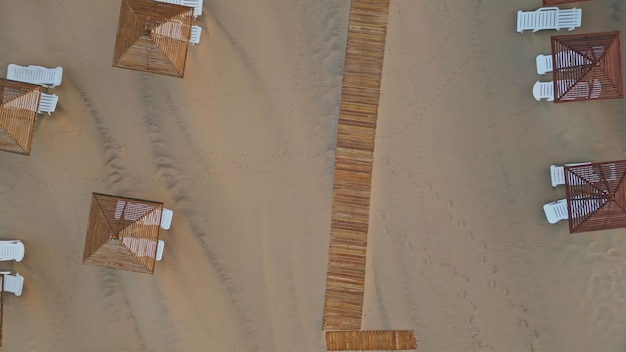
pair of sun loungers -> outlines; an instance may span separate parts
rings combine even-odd
[[[597,98],[600,94],[602,88],[600,80],[594,80],[591,84],[584,82],[572,86],[573,82],[565,80],[558,83],[566,86],[563,91],[571,91],[560,99],[562,100],[573,99],[577,97]],[[557,69],[565,67],[573,67],[587,65],[593,63],[585,57],[585,53],[579,53],[572,50],[567,50],[555,54]],[[545,100],[550,101],[554,101],[554,81],[545,82],[537,81],[533,87],[533,96],[538,101]],[[537,74],[542,75],[553,71],[553,60],[552,55],[538,54],[536,60]],[[594,53],[594,55],[601,55],[601,53]]]
[[[521,32],[529,31],[536,32],[540,30],[557,30],[566,29],[569,31],[581,26],[582,20],[582,10],[577,8],[567,9],[560,9],[557,7],[546,7],[531,11],[518,11],[517,18],[517,32]],[[543,100],[554,101],[554,85],[552,81],[548,82],[537,81],[534,85],[532,90],[534,98],[538,101]],[[553,70],[552,58],[551,55],[545,55],[541,54],[536,57],[537,73],[542,75]],[[570,66],[584,64],[584,58],[577,54],[570,51],[557,54],[562,55],[562,59],[558,62],[568,62]],[[581,91],[576,93],[585,96],[591,96],[589,90],[585,92]]]
[[[545,204],[543,207],[544,212],[549,223],[554,224],[562,220],[566,220],[569,218],[567,200],[565,199],[561,199]],[[565,166],[582,166],[590,164],[589,162],[582,162],[584,163],[579,163],[560,165],[550,165],[551,183],[553,187],[556,187],[565,184],[565,179],[566,175],[564,170]],[[592,167],[586,167],[582,169],[587,179],[592,182],[600,182],[600,177],[594,174]],[[617,179],[617,173],[615,165],[609,165],[609,175],[605,180],[613,180]],[[588,206],[592,209],[598,209],[602,204],[603,200],[593,199],[595,200],[587,200]],[[577,181],[570,179],[570,184]]]
[[[117,201],[116,208],[113,218],[118,219],[122,218],[133,221],[138,220],[145,224],[160,224],[160,227],[165,230],[169,230],[170,228],[173,216],[173,211],[164,207],[160,213],[160,220],[157,213],[150,213],[149,217],[144,215],[152,210],[150,207],[140,203],[135,203],[124,201]],[[156,260],[160,261],[162,258],[165,243],[161,240],[158,240],[157,245]],[[151,216],[150,215],[157,215],[157,217]],[[129,241],[130,246],[132,241]]]
[[[0,242],[0,261],[8,261],[12,260],[19,262],[24,258],[25,248],[22,242],[18,240],[5,240]],[[12,274],[10,271],[0,271],[0,275],[2,275],[2,291],[7,292],[11,292],[17,296],[21,296],[24,279],[19,273]]]
[[[43,86],[49,88],[53,88],[60,85],[62,80],[63,67],[49,68],[33,65],[21,66],[9,63],[7,71],[7,79],[22,82]],[[58,96],[54,94],[41,93],[38,111],[40,113],[46,113],[50,115],[55,111],[58,101]]]

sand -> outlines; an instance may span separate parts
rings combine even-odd
[[[0,262],[0,270],[15,270],[26,278],[22,297],[5,295],[3,349],[9,351],[325,351],[321,326],[328,245],[334,148],[348,16],[349,1],[318,0],[205,1],[201,44],[190,48],[184,80],[111,67],[119,1],[0,1],[0,77],[9,63],[64,66],[63,84],[53,91],[60,99],[56,114],[39,119],[31,156],[0,152],[0,239],[23,239],[27,255],[21,263]],[[549,32],[515,34],[515,11],[540,7],[540,1],[434,1],[392,0],[376,143],[363,329],[414,329],[421,351],[517,351],[622,352],[626,347],[626,229],[569,235],[566,224],[548,225],[541,209],[544,203],[564,197],[564,189],[550,186],[548,166],[553,163],[624,159],[624,100],[560,104],[536,103],[530,94],[536,75],[533,56],[549,52]],[[164,257],[151,276],[81,264],[91,191],[161,201],[174,212],[172,228],[160,235],[166,242]],[[583,10],[583,27],[574,33],[624,29],[619,1],[597,0],[575,4]]]

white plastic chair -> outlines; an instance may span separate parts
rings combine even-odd
[[[163,253],[164,249],[164,241],[160,240],[158,240],[156,256],[156,261],[158,261],[162,260]]]
[[[33,65],[25,66],[21,66],[9,63],[7,71],[7,79],[17,81],[34,84],[41,85],[46,87],[53,88],[60,85],[62,80],[63,68],[59,66],[55,68],[49,68]]]
[[[552,81],[546,82],[542,82],[538,81],[534,84],[532,92],[534,97],[538,102],[544,99],[548,101],[554,101],[554,87]]]
[[[541,30],[553,29],[554,30],[566,29],[570,31],[581,26],[582,20],[582,10],[577,8],[565,9],[560,9],[557,7],[545,7],[532,11],[525,11],[519,10],[517,14],[517,32],[522,33],[522,32],[531,30],[534,32]]]
[[[565,183],[565,179],[564,166],[570,166],[587,165],[591,163],[589,162],[581,162],[583,163],[578,163],[566,164],[561,166],[559,165],[551,165],[550,167],[551,179],[552,186],[555,187],[566,184]]]
[[[46,113],[50,115],[55,111],[58,101],[58,96],[44,93],[41,93],[40,101],[38,109],[38,113]]]
[[[161,218],[161,222],[160,227],[165,230],[169,230],[171,223],[173,215],[173,211],[169,209],[165,208],[163,208]]]
[[[18,296],[22,295],[22,291],[24,279],[18,272],[13,275],[8,271],[1,271],[0,274],[4,275],[3,276],[3,292],[10,292]]]
[[[548,222],[551,224],[555,224],[562,220],[567,220],[569,217],[568,212],[567,201],[566,199],[562,199],[556,201],[545,204],[543,207],[544,212]]]
[[[203,0],[156,0],[156,1],[173,4],[191,7],[194,9],[193,15],[194,19],[201,15],[202,14]]]
[[[0,261],[7,261],[14,260],[19,263],[24,257],[25,249],[24,244],[19,240],[7,240],[5,241],[0,241]]]
[[[191,28],[190,41],[191,44],[194,45],[198,44],[200,40],[202,27],[195,25],[194,24]]]

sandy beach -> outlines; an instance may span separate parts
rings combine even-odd
[[[111,67],[120,1],[0,1],[0,78],[10,63],[64,68],[63,84],[51,91],[60,97],[56,113],[39,119],[30,156],[0,152],[0,239],[21,239],[27,248],[23,262],[0,262],[0,270],[15,270],[25,277],[23,296],[4,295],[3,351],[325,351],[322,318],[328,251],[334,153],[350,2],[333,0],[204,0],[204,14],[195,22],[204,30],[200,44],[189,48],[184,79]],[[541,8],[541,1],[437,1],[391,0],[374,161],[363,329],[414,329],[420,352],[450,351],[623,352],[626,348],[626,229],[569,235],[566,222],[548,225],[541,207],[544,203],[564,197],[564,188],[552,188],[548,167],[554,163],[626,159],[623,120],[626,109],[624,99],[558,104],[534,101],[530,90],[536,80],[551,80],[535,72],[535,55],[550,52],[550,32],[515,33],[515,11]],[[92,191],[158,201],[174,211],[172,227],[160,235],[167,245],[153,276],[81,264]],[[583,26],[572,33],[621,30],[623,5],[618,0],[596,0],[571,4],[583,9]]]

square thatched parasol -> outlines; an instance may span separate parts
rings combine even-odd
[[[565,35],[551,36],[553,66],[554,102],[563,102],[580,101],[594,99],[611,99],[624,97],[622,79],[620,44],[620,31]]]
[[[36,121],[38,116],[38,108],[41,91],[41,86],[3,79],[0,79],[0,150],[18,153],[27,155],[30,154]]]
[[[145,273],[153,273],[156,257],[157,246],[163,203],[102,194],[93,193],[92,197],[87,231],[83,257],[83,264],[90,264]]]
[[[609,229],[626,227],[626,184],[625,180],[626,170],[626,160],[622,160],[579,165],[564,166],[566,195],[568,207],[570,233],[584,232]]]
[[[191,30],[191,24],[194,8],[149,0],[122,0],[112,66],[179,77],[183,77]]]

